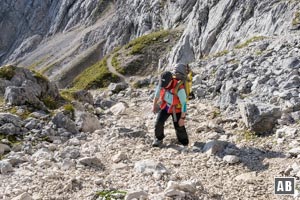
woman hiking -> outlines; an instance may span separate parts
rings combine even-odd
[[[182,145],[187,146],[189,143],[189,141],[185,126],[184,127],[187,108],[186,102],[187,96],[183,85],[178,85],[178,81],[169,70],[161,74],[159,84],[156,89],[154,98],[153,103],[152,111],[156,113],[158,112],[157,118],[155,124],[155,138],[152,144],[153,147],[159,147],[162,145],[164,137],[165,137],[164,132],[164,126],[166,121],[171,114],[173,120],[173,124],[176,131],[176,135],[178,140]],[[159,99],[161,102],[158,108],[158,103]]]

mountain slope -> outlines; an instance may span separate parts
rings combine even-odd
[[[172,29],[181,25],[185,30],[179,41],[171,50],[164,63],[166,67],[175,62],[190,62],[195,61],[205,55],[232,48],[238,43],[255,36],[267,36],[288,34],[299,27],[299,21],[297,17],[299,6],[298,1],[284,1],[278,0],[262,1],[245,1],[233,0],[211,1],[196,0],[190,1],[183,0],[179,1],[115,1],[95,0],[49,1],[39,2],[22,0],[17,2],[5,0],[0,2],[1,8],[0,12],[1,20],[0,27],[3,31],[0,35],[0,64],[16,62],[21,66],[34,68],[46,74],[52,80],[59,82],[63,79],[60,75],[70,72],[74,77],[112,51],[114,47],[124,45],[133,39],[145,34],[162,29]]]

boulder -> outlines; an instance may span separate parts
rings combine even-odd
[[[65,115],[61,112],[59,112],[53,117],[52,121],[54,125],[55,124],[57,127],[58,128],[63,128],[72,133],[73,134],[75,134],[79,132],[74,121],[72,121],[69,117]]]
[[[278,107],[274,107],[269,105],[259,105],[251,103],[240,103],[239,105],[240,113],[242,117],[243,122],[245,123],[246,127],[258,134],[268,133],[272,131],[275,125],[276,121],[280,118],[282,113]]]
[[[89,91],[85,90],[80,90],[78,91],[77,91],[73,93],[74,97],[74,99],[78,100],[78,101],[86,103],[93,104],[93,97],[91,93]]]
[[[75,114],[75,122],[79,130],[83,132],[89,132],[91,133],[101,128],[100,123],[98,119],[95,115],[91,114],[92,113],[76,111]]]

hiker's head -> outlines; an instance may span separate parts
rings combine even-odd
[[[189,68],[188,64],[181,63],[177,63],[175,66],[175,69],[174,69],[176,72],[177,73],[183,74],[184,75],[188,73],[189,72]]]
[[[170,82],[172,81],[173,77],[172,73],[169,71],[165,71],[167,72],[163,72],[161,75],[160,80],[160,87],[166,88],[165,87],[169,86]]]

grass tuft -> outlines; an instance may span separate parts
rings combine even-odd
[[[11,80],[15,74],[16,67],[11,65],[6,65],[8,66],[4,66],[0,68],[0,78],[6,79],[7,80]]]
[[[102,190],[104,191],[100,191],[95,194],[99,197],[103,197],[101,198],[107,200],[120,199],[124,199],[127,192],[123,191],[115,190]]]
[[[255,36],[249,39],[243,43],[239,44],[234,47],[237,49],[241,49],[245,47],[246,47],[251,43],[265,39],[267,37],[261,36]]]
[[[162,31],[154,32],[147,35],[142,36],[132,41],[127,45],[124,47],[127,49],[131,49],[129,53],[129,54],[134,55],[138,54],[142,54],[143,49],[149,45],[150,45],[157,42],[162,42],[163,38],[164,38],[170,34],[170,32],[165,30]]]
[[[300,23],[300,12],[298,11],[296,11],[294,15],[294,17],[292,21],[292,25],[295,26],[299,25]]]

